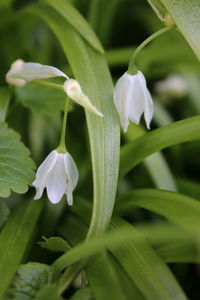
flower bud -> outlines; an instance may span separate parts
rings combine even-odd
[[[87,96],[87,95],[84,94],[78,81],[73,79],[69,79],[64,82],[64,90],[69,98],[70,98],[76,102],[81,105],[87,110],[98,115],[99,116],[103,117],[103,114],[92,104]]]

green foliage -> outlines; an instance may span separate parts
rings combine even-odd
[[[7,206],[8,205],[6,205],[2,202],[0,202],[0,230],[1,228],[4,224],[6,221],[8,217],[10,212]]]
[[[58,295],[57,290],[57,285],[55,284],[50,284],[52,285],[48,285],[42,288],[37,294],[35,300],[42,300],[46,299],[51,300],[63,300],[63,298],[62,297]]]
[[[82,288],[77,291],[70,299],[71,300],[92,300],[92,298],[90,290],[88,287],[84,287],[86,288]]]
[[[4,122],[6,117],[7,109],[8,111],[8,106],[10,99],[11,94],[9,90],[4,88],[0,88],[0,122]]]
[[[17,271],[16,277],[14,279],[12,286],[11,292],[14,299],[25,300],[35,299],[39,300],[40,299],[45,299],[41,297],[48,296],[48,299],[56,300],[62,298],[50,298],[50,296],[54,297],[52,294],[53,290],[50,284],[56,282],[59,277],[59,273],[51,267],[47,265],[33,262],[29,262],[28,264],[20,265]],[[38,294],[38,291],[42,290],[46,286],[48,291],[44,290]],[[50,294],[43,294],[48,292]]]
[[[21,104],[37,113],[50,114],[54,114],[59,112],[63,109],[66,96],[64,92],[65,91],[61,91],[44,86],[38,86],[38,84],[34,83],[29,83],[24,86],[25,87],[20,88],[16,88],[16,91],[17,99]]]
[[[44,237],[45,241],[39,243],[41,247],[49,250],[55,252],[65,252],[71,248],[69,244],[65,240],[60,237],[51,237],[47,239],[45,238]]]
[[[121,208],[118,206],[119,211],[125,209],[126,212],[129,212],[134,205],[151,210],[165,217],[169,220],[181,226],[186,229],[198,234],[200,230],[200,221],[199,217],[200,213],[200,202],[187,196],[172,192],[156,190],[157,189],[146,189],[142,190],[134,190],[123,196],[127,200],[121,204]]]
[[[51,0],[46,0],[47,3],[51,5],[54,9],[58,11],[60,15],[62,15],[71,26],[89,43],[93,48],[97,50],[101,53],[105,52],[104,51],[98,39],[87,22],[86,21],[76,9],[71,5],[69,1],[59,0],[59,2],[55,3],[55,1]]]
[[[33,180],[34,176],[33,168],[35,167],[33,162],[29,156],[30,152],[29,151],[20,140],[20,136],[13,130],[8,128],[6,123],[0,123],[0,184],[0,197],[9,197],[11,190],[18,193],[25,193],[28,189],[28,185],[30,185]]]
[[[198,129],[200,122],[200,117],[198,116],[179,121],[152,131],[150,133],[146,133],[145,135],[122,147],[121,156],[121,164],[120,171],[122,176],[130,170],[130,169],[134,167],[143,160],[143,159],[152,154],[167,147],[181,143],[200,139],[200,133]]]
[[[126,225],[130,233],[137,236],[137,241],[136,243],[123,240],[123,236],[121,236],[121,246],[117,249],[111,247],[111,251],[126,271],[130,278],[133,280],[137,287],[146,299],[150,299],[154,300],[158,299],[187,299],[182,290],[169,269],[153,248],[133,226],[129,225],[125,221],[119,220],[121,221],[116,222],[111,225],[115,232],[122,226]]]
[[[30,201],[26,201],[26,203],[18,207],[18,209],[11,215],[6,224],[3,228],[0,234],[0,258],[1,256],[0,265],[0,274],[4,274],[1,276],[0,289],[0,300],[5,294],[7,289],[11,283],[12,279],[21,260],[28,246],[31,236],[33,232],[42,208],[42,202]]]
[[[90,264],[86,271],[86,274],[89,281],[91,287],[92,293],[97,300],[106,299],[109,294],[110,299],[123,300],[127,299],[124,294],[121,284],[113,266],[113,264],[107,253],[103,253],[103,254],[97,256],[92,259],[91,258]]]
[[[180,31],[188,42],[190,46],[193,50],[198,58],[199,60],[200,58],[200,40],[199,31],[200,27],[199,24],[200,4],[198,0],[189,1],[185,0],[179,0],[175,1],[167,0],[161,0],[164,6],[172,17]]]
[[[0,5],[1,61],[0,78],[0,197],[9,197],[0,203],[0,299],[71,300],[126,300],[196,299],[198,288],[196,267],[188,264],[200,263],[199,246],[200,207],[199,200],[199,152],[200,148],[199,85],[199,64],[193,52],[200,58],[199,19],[200,6],[198,0],[149,0],[145,1],[95,0],[76,0],[10,1],[1,0]],[[19,58],[48,65],[59,66],[79,81],[82,88],[96,107],[105,114],[103,119],[88,112],[84,115],[79,106],[69,112],[66,138],[67,148],[77,164],[79,172],[79,181],[74,193],[74,205],[68,208],[64,199],[57,206],[45,201],[45,208],[42,212],[43,200],[33,201],[32,191],[26,192],[33,179],[34,164],[29,156],[31,152],[38,166],[50,151],[54,150],[60,135],[59,113],[64,109],[65,96],[61,81],[56,79],[31,82],[22,87],[6,88],[5,75],[13,61]],[[136,65],[145,75],[153,99],[155,111],[151,129],[147,134],[141,125],[130,125],[128,132],[122,135],[120,177],[118,178],[120,146],[119,120],[113,102],[113,87],[111,73],[115,82],[126,71],[130,58],[137,46],[151,34],[172,20],[176,25],[173,30],[151,42],[138,56]],[[164,79],[169,75],[180,76],[186,84],[184,92],[177,93],[159,91],[157,82]],[[41,236],[51,237],[41,242]],[[179,84],[175,81],[174,89],[179,88]],[[163,24],[156,18],[155,13],[159,17]],[[20,141],[20,135],[26,146]]]

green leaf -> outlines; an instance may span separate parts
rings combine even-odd
[[[90,289],[87,287],[85,287],[80,289],[69,299],[72,300],[92,300],[92,297]]]
[[[192,197],[196,199],[200,200],[200,188],[199,183],[191,181],[191,180],[184,178],[179,178],[175,181],[177,181],[178,188],[180,192],[184,194]]]
[[[116,275],[118,278],[124,293],[125,299],[130,299],[130,300],[134,299],[141,300],[145,300],[145,299],[138,289],[133,281],[128,275],[123,268],[123,266],[119,264],[112,254],[111,256],[110,254],[110,258],[112,258],[114,268],[115,268]]]
[[[163,189],[173,191],[177,191],[175,181],[163,154],[159,152],[157,152],[150,156],[144,160],[144,163],[154,183],[156,188],[161,189]]]
[[[200,139],[200,133],[199,129],[200,125],[200,116],[189,118],[160,128],[152,131],[133,141],[122,147],[121,156],[121,163],[120,174],[123,175],[142,161],[148,156],[165,148],[174,145],[181,143],[192,141]]]
[[[25,193],[28,189],[28,185],[30,185],[33,180],[34,176],[33,167],[34,169],[34,164],[32,160],[29,156],[29,151],[20,140],[20,136],[13,130],[8,128],[6,123],[0,123],[0,197],[9,197],[11,190],[18,193]]]
[[[186,229],[198,234],[200,231],[200,202],[194,199],[184,195],[178,193],[172,192],[153,189],[143,189],[139,190],[133,190],[122,197],[125,199],[122,204],[118,206],[118,210],[129,212],[133,206],[138,206],[150,210],[154,212],[163,216],[173,223],[177,224]]]
[[[8,218],[10,212],[6,204],[4,204],[1,200],[0,205],[0,230],[1,228],[4,224]]]
[[[169,222],[157,222],[147,225],[143,224],[136,227],[142,232],[153,247],[155,249],[165,262],[169,263],[184,262],[194,262],[198,263],[200,259],[199,250],[198,235],[194,234],[191,234],[191,232],[186,231],[178,226],[173,224]],[[68,240],[70,236],[70,244],[73,239],[75,234],[77,239],[79,236],[79,243],[85,235],[86,229],[85,223],[89,223],[87,217],[90,213],[91,208],[86,200],[82,198],[80,202],[77,207],[73,206],[70,210],[77,215],[77,218],[73,217],[74,219],[73,224],[68,222],[69,216],[65,221],[67,222],[62,231],[62,234],[65,235]],[[123,209],[118,208],[120,202],[116,205],[115,213],[122,211],[123,214]],[[73,230],[67,230],[67,228],[73,228]],[[120,283],[122,280],[120,277]],[[76,229],[74,233],[74,228]],[[121,285],[124,286],[124,283]],[[198,188],[199,191],[199,185]]]
[[[156,222],[149,224],[144,224],[137,226],[138,230],[143,233],[148,241],[165,262],[170,263],[175,263],[179,262],[184,263],[186,262],[191,263],[198,263],[200,259],[199,250],[198,235],[187,231],[181,228],[180,227],[169,222],[163,222]]]
[[[57,286],[56,284],[50,284],[52,285],[47,285],[38,292],[36,296],[35,300],[42,300],[46,299],[51,300],[63,300],[63,298],[62,297],[58,295]]]
[[[122,240],[138,242],[140,238],[140,234],[133,234],[129,227],[123,227],[122,225],[121,229],[116,232],[110,231],[106,233],[100,237],[91,239],[86,242],[80,243],[58,258],[53,264],[57,269],[62,270],[71,265],[91,256],[104,250],[109,247],[120,247]],[[182,237],[180,235],[180,231],[176,232],[175,230],[174,235],[174,240],[183,240],[188,241],[188,236],[186,235]],[[165,229],[164,234],[161,229],[158,234],[159,238],[165,241],[168,237]],[[151,229],[148,234],[154,234],[154,227],[152,231]]]
[[[0,88],[0,122],[4,122],[6,117],[8,107],[11,95],[10,91],[8,89],[4,88]]]
[[[66,96],[64,92],[64,91],[59,90],[51,88],[44,86],[39,86],[38,84],[29,82],[31,83],[28,83],[23,87],[16,88],[16,90],[17,100],[23,105],[31,109],[35,112],[38,113],[51,114],[55,114],[63,110]]]
[[[163,20],[166,13],[166,10],[160,1],[161,0],[147,0],[150,5],[158,17],[159,18],[162,20]]]
[[[51,237],[47,239],[45,238],[44,237],[45,241],[39,243],[43,249],[44,248],[54,252],[65,252],[71,248],[67,241],[60,237]]]
[[[176,24],[178,28],[188,42],[190,46],[193,50],[198,58],[199,60],[200,58],[200,37],[199,33],[200,29],[199,17],[200,13],[200,4],[199,0],[194,0],[190,1],[186,0],[178,0],[174,1],[168,0],[161,0],[161,1],[163,5],[171,16]]]
[[[115,231],[121,230],[121,226],[126,226],[132,233],[134,237],[135,234],[138,238],[137,243],[129,242],[121,237],[121,247],[117,249],[112,247],[111,248],[112,253],[136,285],[145,298],[150,300],[173,299],[187,299],[182,290],[178,284],[175,278],[167,266],[159,256],[153,249],[140,232],[136,230],[133,226],[124,221],[120,220],[112,224],[112,229]]]
[[[0,284],[0,299],[2,299],[6,291],[10,284],[20,262],[28,246],[29,241],[33,232],[39,217],[42,207],[43,201],[35,201],[31,200],[20,205],[16,211],[11,215],[7,222],[4,226],[0,235],[0,255],[1,259],[0,264],[0,274],[2,274]]]
[[[105,53],[100,43],[95,34],[87,22],[77,10],[72,6],[68,0],[67,1],[63,0],[59,0],[59,2],[55,2],[54,0],[48,0],[44,1],[46,2],[59,12],[59,14],[63,16],[68,23],[85,39],[92,47],[101,53]]]
[[[199,263],[200,261],[199,248],[197,241],[197,239],[192,240],[194,241],[180,241],[166,242],[158,246],[155,246],[152,244],[155,248],[157,252],[162,258],[166,263]]]
[[[92,293],[94,296],[95,300],[103,300],[101,299],[107,300],[111,299],[122,300],[129,300],[125,296],[123,292],[121,284],[116,275],[112,262],[109,258],[108,254],[104,253],[95,257],[91,259],[90,263],[86,270],[86,274],[91,288]]]
[[[29,263],[19,266],[16,276],[13,282],[11,291],[14,298],[14,299],[25,300],[29,300],[35,298],[39,291],[45,287],[49,288],[47,285],[49,285],[54,282],[59,278],[59,273],[51,267],[51,266],[34,262],[29,262]],[[37,299],[42,299],[41,296],[38,296]],[[46,289],[41,293],[47,292]],[[50,290],[52,293],[52,288],[50,288]],[[48,298],[50,300],[54,298]],[[55,300],[57,300],[56,297]]]
[[[156,187],[160,189],[164,189],[173,191],[177,191],[175,181],[172,174],[162,153],[158,152],[151,155],[144,160],[144,164],[148,171]],[[127,133],[125,137],[129,142],[132,141],[141,136],[144,135],[145,131],[141,126],[136,126],[135,124],[131,124]]]

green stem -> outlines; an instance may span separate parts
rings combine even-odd
[[[69,107],[69,99],[67,96],[66,98],[64,112],[63,120],[62,125],[61,136],[59,146],[57,147],[57,151],[61,153],[65,153],[67,152],[65,138],[66,140],[66,132],[67,118]]]
[[[59,84],[57,84],[47,81],[36,79],[38,80],[34,80],[31,82],[38,84],[42,86],[44,86],[60,90],[63,90],[63,85]]]
[[[173,25],[165,27],[158,31],[154,33],[139,45],[133,54],[133,55],[129,63],[128,72],[128,73],[132,75],[137,74],[138,71],[136,66],[135,63],[136,58],[139,52],[149,43],[156,38],[164,33],[169,31],[170,30],[175,26]]]

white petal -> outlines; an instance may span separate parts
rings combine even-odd
[[[152,119],[153,115],[153,102],[150,94],[148,90],[146,85],[146,81],[144,75],[143,76],[142,72],[138,71],[138,74],[139,82],[141,86],[142,91],[145,99],[145,104],[144,115],[146,123],[148,130],[150,127],[150,123]]]
[[[41,198],[43,191],[46,185],[46,181],[49,173],[54,166],[58,154],[56,150],[54,150],[48,155],[44,161],[39,167],[36,173],[36,177],[34,182],[32,184],[36,189],[36,194],[34,198],[34,200],[39,200],[37,199]]]
[[[56,162],[53,169],[52,169],[47,178],[46,186],[47,188],[47,194],[49,199],[53,204],[57,203],[61,200],[63,195],[64,195],[66,186],[67,176],[64,163],[64,154],[58,153]]]
[[[147,91],[147,95],[146,99],[145,106],[144,116],[147,128],[150,129],[150,124],[153,117],[153,103],[152,98],[148,90]]]
[[[135,124],[139,124],[142,113],[144,112],[145,102],[144,96],[142,92],[141,87],[139,83],[137,74],[132,76],[132,83],[129,88],[128,92],[129,98],[130,96],[129,105],[129,120],[135,123]]]
[[[37,188],[36,186],[36,194],[34,198],[34,200],[36,200],[40,199],[43,193],[43,191],[45,187],[44,186]]]
[[[127,91],[128,93],[128,88],[131,83],[131,75],[125,73],[117,82],[114,89],[114,102],[118,113],[120,118],[120,122],[124,132],[126,132],[129,124],[129,118],[128,120],[129,110],[129,101],[127,97],[128,96]]]
[[[57,158],[58,152],[55,150],[53,150],[46,158],[43,162],[39,167],[36,173],[36,177],[34,182],[31,184],[36,187],[40,187],[41,185],[45,185],[48,174],[52,169],[54,166]]]
[[[67,196],[67,200],[69,205],[72,205],[73,203],[73,197],[72,193],[77,184],[79,175],[78,172],[78,170],[75,163],[73,159],[69,153],[66,153],[64,156],[64,160],[65,168],[67,175],[67,184],[65,192]]]
[[[36,79],[43,79],[55,77],[59,76],[63,77],[68,78],[66,74],[62,72],[58,69],[52,66],[44,65],[38,63],[26,62],[28,63],[21,61],[23,60],[16,60],[11,66],[11,68],[6,75],[6,79],[8,83],[13,84],[18,86],[22,86],[27,82]]]
[[[84,94],[78,81],[73,79],[70,79],[65,81],[63,86],[64,90],[68,96],[70,98],[76,102],[81,105],[86,109],[91,112],[96,114],[99,116],[103,117],[103,114],[92,104],[87,96],[87,95]]]

